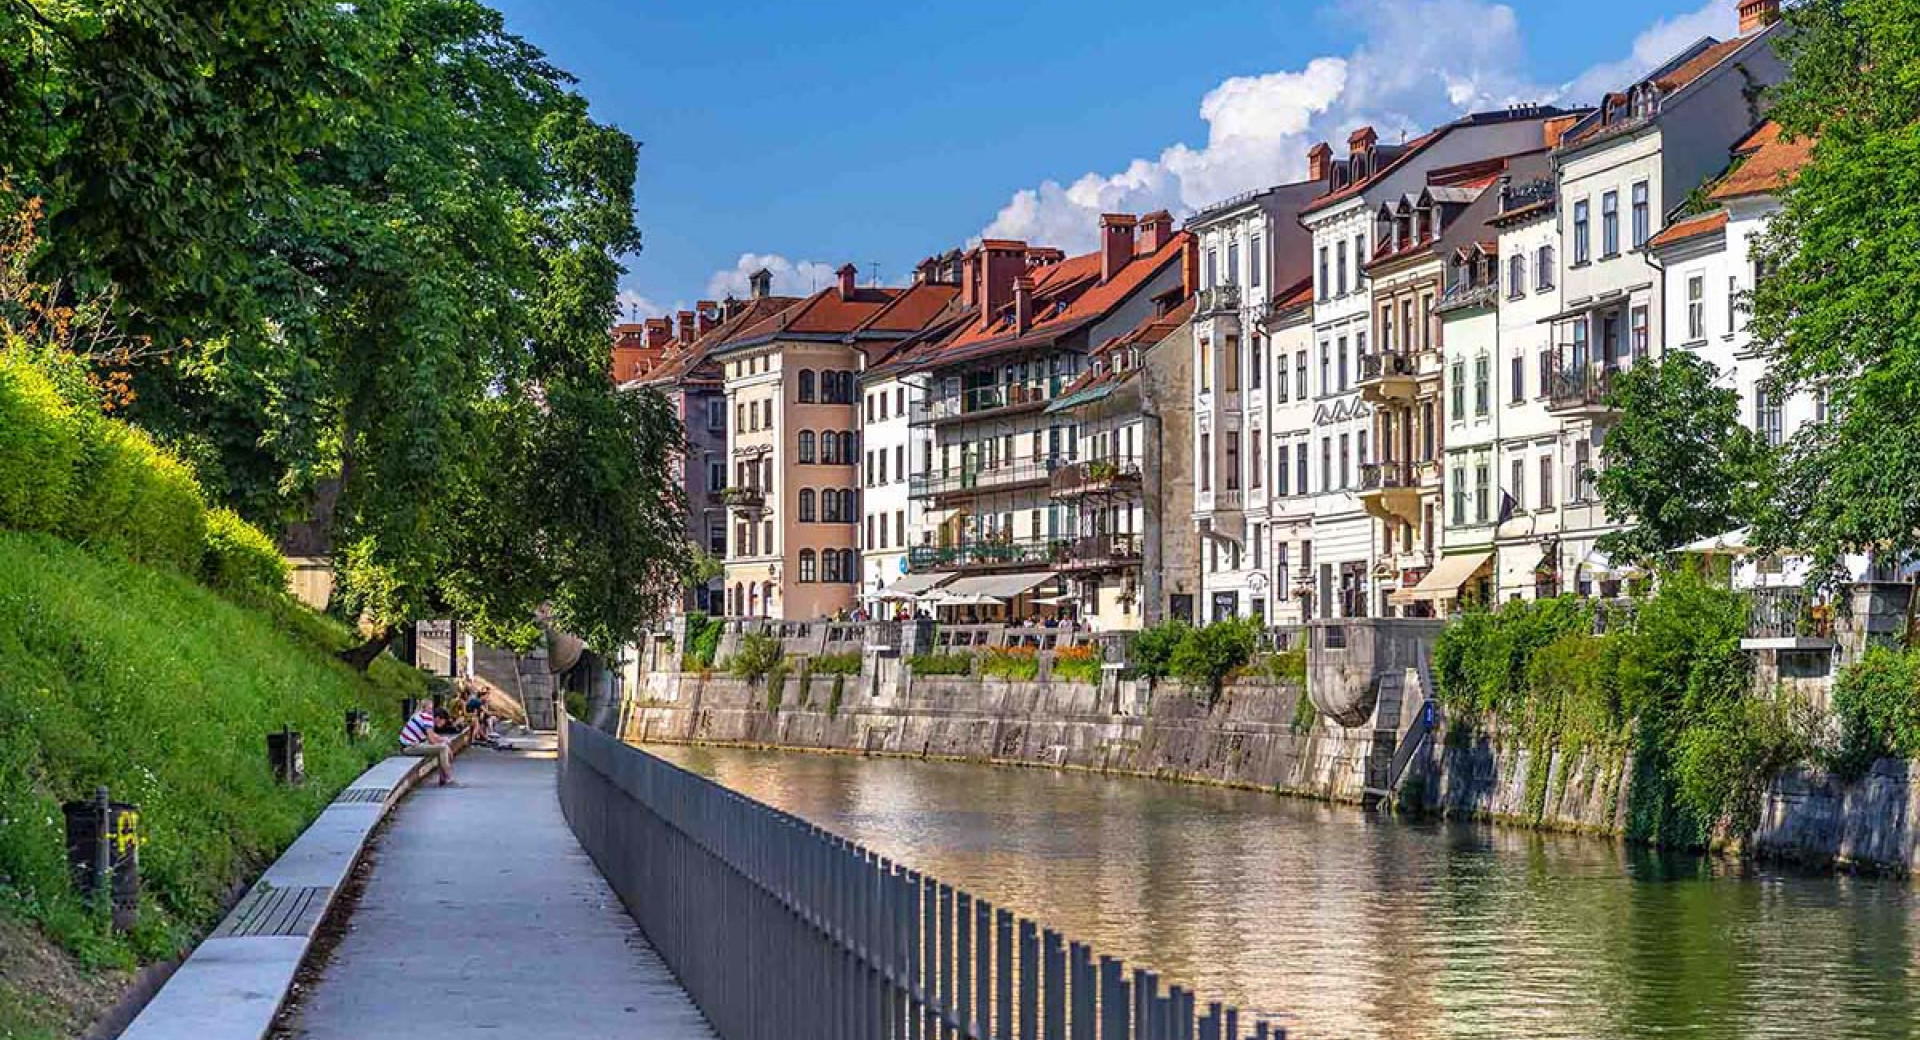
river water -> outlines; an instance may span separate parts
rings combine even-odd
[[[1920,892],[1904,882],[1747,867],[1701,857],[1658,855],[1598,839],[1543,835],[1476,824],[1396,822],[1354,809],[1245,791],[1032,769],[711,748],[652,747],[662,756],[1091,945],[1217,999],[1284,1021],[1298,1038],[1346,1038],[1890,1038],[1920,1035]]]

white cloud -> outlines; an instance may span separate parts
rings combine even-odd
[[[1597,104],[1603,94],[1632,83],[1702,37],[1729,39],[1738,32],[1737,5],[1723,0],[1709,0],[1702,8],[1659,21],[1636,37],[1629,56],[1620,60],[1598,64],[1585,71],[1565,88],[1564,95],[1572,100],[1587,104]]]
[[[780,254],[760,254],[748,252],[742,254],[733,268],[715,272],[707,282],[707,298],[719,301],[730,295],[743,300],[750,296],[749,276],[763,267],[772,274],[772,294],[803,297],[834,282],[837,265],[814,261],[792,261]]]
[[[1334,0],[1326,13],[1359,31],[1361,41],[1348,55],[1317,57],[1299,69],[1227,78],[1200,100],[1199,113],[1208,126],[1205,144],[1174,143],[1152,158],[1137,158],[1115,173],[1090,172],[1070,181],[1050,180],[1016,192],[982,232],[983,236],[1021,239],[1079,251],[1094,248],[1100,212],[1191,211],[1228,196],[1304,176],[1306,149],[1323,139],[1342,152],[1347,135],[1360,125],[1372,125],[1384,141],[1399,141],[1466,112],[1563,98],[1590,103],[1601,91],[1626,84],[1703,34],[1730,34],[1734,19],[1731,0],[1708,0],[1701,10],[1663,20],[1638,36],[1629,57],[1596,66],[1562,87],[1531,79],[1518,18],[1511,7],[1488,0]]]
[[[638,322],[649,318],[669,315],[680,307],[669,308],[657,302],[650,297],[634,289],[629,288],[621,290],[617,297],[619,312],[618,320],[624,322]]]

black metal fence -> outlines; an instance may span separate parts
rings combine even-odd
[[[561,800],[569,824],[722,1040],[1240,1040],[1244,1037],[1284,1039],[1285,1031],[1214,1003],[1199,1007],[1195,995],[1048,929],[570,720],[561,772]]]

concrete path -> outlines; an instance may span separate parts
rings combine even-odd
[[[344,937],[288,1022],[292,1036],[346,1040],[392,1037],[408,1040],[477,1036],[563,1038],[633,1037],[648,1040],[710,1039],[714,1036],[568,829],[557,805],[551,744],[533,750],[507,753],[476,747],[460,757],[454,770],[462,786],[444,789],[424,785],[393,811],[391,826],[375,845],[371,875]]]

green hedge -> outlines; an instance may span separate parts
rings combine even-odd
[[[1839,745],[1829,763],[1844,776],[1857,779],[1879,758],[1913,758],[1920,757],[1920,651],[1876,645],[1869,647],[1859,660],[1842,669],[1833,688],[1832,708],[1840,723]]]
[[[209,585],[246,602],[263,603],[282,595],[287,591],[290,572],[289,564],[266,535],[230,510],[218,508],[207,515],[205,546],[201,570],[202,579]]]
[[[918,654],[908,658],[908,665],[913,675],[920,676],[946,675],[957,676],[970,675],[974,655],[968,654]]]
[[[817,655],[811,658],[808,669],[812,674],[826,674],[843,676],[856,675],[861,671],[862,655],[856,651],[850,653]]]

